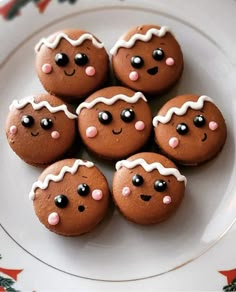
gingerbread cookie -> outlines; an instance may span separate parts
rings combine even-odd
[[[57,97],[47,94],[40,94],[19,100],[14,100],[10,107],[10,111],[7,118],[5,127],[7,139],[10,146],[21,159],[30,164],[37,165],[41,165],[48,164],[62,157],[71,147],[76,136],[76,122],[77,116],[71,112],[66,104]]]
[[[69,102],[73,102],[81,98],[86,96],[103,85],[107,78],[109,70],[109,59],[103,43],[98,40],[95,36],[88,32],[77,29],[68,29],[57,32],[46,38],[41,39],[35,48],[36,54],[36,67],[38,76],[42,84],[47,91],[60,97]]]
[[[225,142],[227,134],[227,131],[224,117],[211,98],[205,95],[200,96],[189,94],[175,97],[167,102],[160,110],[157,115],[153,120],[155,135],[155,140],[157,144],[163,152],[178,163],[186,165],[197,165],[207,161],[215,157],[221,150]]]
[[[39,177],[38,181],[33,184],[30,194],[30,198],[33,202],[35,212],[40,222],[53,232],[66,236],[77,236],[88,232],[95,228],[105,215],[108,209],[109,197],[109,188],[106,179],[99,169],[91,162],[78,159],[67,159],[56,162],[45,169]]]
[[[113,70],[117,79],[121,81],[122,84],[135,90],[144,92],[146,94],[154,95],[164,93],[176,83],[181,76],[183,69],[183,56],[180,46],[174,36],[166,26],[148,25],[142,25],[131,29],[120,38],[111,49]]]
[[[141,92],[135,92],[127,88],[115,86],[111,86],[100,90],[94,93],[90,96],[84,102],[79,105],[76,111],[78,115],[78,126],[79,132],[84,143],[91,151],[104,158],[109,159],[117,159],[125,157],[135,152],[145,145],[150,135],[152,127],[152,115],[146,99]]]
[[[186,181],[187,183],[185,176],[181,175],[174,163],[167,158],[156,153],[148,152],[144,153],[139,153],[132,156],[126,160],[121,160],[116,163],[116,171],[113,180],[112,191],[114,200],[121,213],[129,220],[139,224],[153,224],[158,223],[167,219],[174,213],[181,203],[184,196]]]

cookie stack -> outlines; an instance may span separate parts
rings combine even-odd
[[[111,197],[124,217],[133,222],[146,225],[158,223],[168,219],[179,207],[184,197],[187,180],[176,165],[184,165],[191,167],[204,163],[214,158],[221,150],[225,143],[227,132],[224,117],[211,98],[205,95],[193,94],[185,94],[169,99],[161,108],[155,108],[154,118],[152,112],[154,99],[159,99],[178,82],[182,74],[184,66],[183,56],[180,45],[168,27],[153,25],[142,25],[131,29],[118,39],[108,54],[103,43],[95,35],[80,29],[68,29],[60,31],[40,40],[35,47],[37,75],[47,93],[37,94],[12,102],[6,122],[6,134],[9,145],[16,154],[27,163],[45,168],[37,180],[32,186],[30,193],[35,212],[41,222],[51,231],[66,236],[77,236],[93,230],[102,220],[108,211]],[[115,165],[112,186],[110,191],[106,177],[93,162],[75,157],[82,145],[105,162],[113,161]],[[150,145],[155,145],[155,151],[151,150]]]

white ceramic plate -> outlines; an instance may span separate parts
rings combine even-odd
[[[211,248],[227,231],[234,222],[236,211],[235,158],[236,122],[234,113],[236,109],[235,98],[236,87],[232,77],[236,72],[227,54],[221,47],[221,43],[214,40],[204,31],[173,14],[169,14],[144,4],[110,5],[108,0],[104,6],[86,5],[65,16],[61,15],[50,23],[50,18],[35,33],[32,31],[4,56],[0,74],[0,123],[1,127],[0,142],[1,147],[0,156],[1,189],[0,222],[3,229],[18,245],[34,258],[53,268],[78,277],[109,281],[121,281],[141,279],[163,274],[180,267],[197,258]],[[25,164],[10,150],[5,137],[4,125],[9,105],[13,99],[44,91],[36,76],[34,66],[34,46],[40,38],[64,27],[80,27],[92,32],[105,42],[108,51],[119,36],[129,28],[142,23],[155,23],[170,26],[182,46],[185,60],[185,67],[183,77],[176,87],[161,99],[151,104],[154,112],[164,100],[183,93],[197,93],[211,96],[224,114],[228,128],[228,137],[224,149],[216,159],[200,167],[180,169],[189,178],[184,201],[176,215],[166,222],[156,226],[144,227],[127,222],[116,210],[111,210],[106,219],[94,232],[77,238],[67,238],[51,233],[38,222],[33,210],[32,203],[27,197],[31,187],[41,170]],[[110,182],[114,171],[114,166],[97,160],[84,151],[78,151],[78,156],[92,160],[102,169]],[[11,38],[21,30],[19,26],[19,31],[15,29]]]

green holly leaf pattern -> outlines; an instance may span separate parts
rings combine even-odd
[[[230,292],[235,291],[236,292],[236,277],[230,284],[223,287],[223,291],[226,292]]]
[[[0,277],[0,286],[5,287],[3,288],[11,287],[14,283],[14,281],[13,280],[9,278],[5,278],[1,276]]]
[[[12,285],[16,284],[15,283],[12,279],[8,278],[3,278],[5,277],[0,276],[0,287],[3,287],[4,288],[6,292],[20,292],[20,291],[13,288]]]

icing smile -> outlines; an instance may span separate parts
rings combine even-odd
[[[66,76],[70,76],[69,77],[74,75],[76,71],[74,68],[73,71],[70,73],[69,73],[65,70],[64,69],[64,73]]]
[[[39,135],[39,132],[35,133],[31,132],[31,136],[35,137]]]
[[[122,128],[119,128],[121,129],[117,131],[113,130],[112,131],[114,135],[118,135],[122,132]]]
[[[143,201],[149,201],[152,197],[153,196],[141,194],[140,197]]]
[[[79,205],[78,208],[79,213],[80,212],[84,212],[85,208],[83,205]]]
[[[207,140],[207,135],[208,134],[204,133],[204,136],[201,141],[203,142]]]
[[[147,70],[148,74],[153,75],[155,75],[158,71],[158,67],[156,66],[154,67],[153,67]]]

